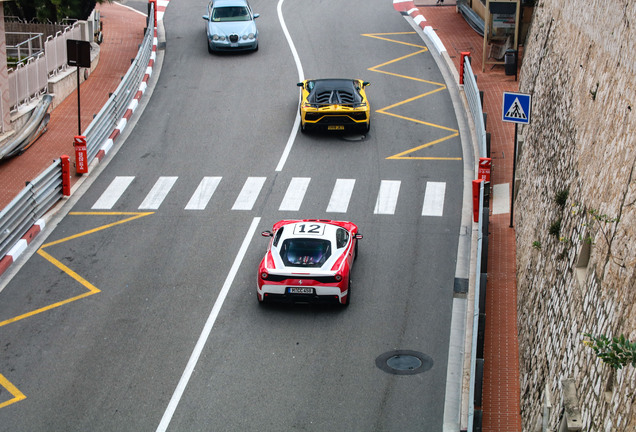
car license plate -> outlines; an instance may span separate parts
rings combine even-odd
[[[340,125],[330,125],[332,126],[328,126],[328,130],[344,130],[344,126]]]
[[[290,294],[313,294],[313,288],[305,287],[289,287],[288,289]]]
[[[233,47],[238,47],[238,43],[231,43],[230,46]]]

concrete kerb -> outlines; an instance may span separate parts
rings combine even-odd
[[[470,371],[473,329],[471,325],[474,307],[475,278],[469,277],[476,274],[477,262],[476,258],[478,237],[478,226],[472,222],[472,184],[477,168],[478,141],[476,131],[469,112],[468,102],[459,81],[459,74],[445,47],[432,27],[425,25],[426,21],[417,8],[411,8],[408,1],[394,0],[395,9],[401,12],[429,48],[444,77],[454,108],[461,134],[464,168],[464,180],[462,214],[457,259],[456,278],[467,278],[469,283],[467,298],[454,297],[453,302],[446,387],[446,394],[444,414],[444,432],[456,431],[467,427],[468,419]]]
[[[59,223],[69,212],[82,195],[95,180],[107,165],[108,161],[116,154],[132,131],[133,127],[125,128],[129,123],[134,125],[143,112],[154,90],[163,62],[163,50],[158,50],[159,41],[165,43],[165,32],[162,20],[157,22],[153,43],[153,52],[143,80],[140,87],[124,115],[109,138],[102,146],[97,155],[89,165],[89,174],[81,176],[72,187],[70,197],[66,197],[59,201],[40,219],[29,230],[10,250],[0,261],[0,293],[22,266],[41,246]]]

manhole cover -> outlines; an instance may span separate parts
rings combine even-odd
[[[421,373],[431,369],[433,365],[433,361],[431,357],[419,352],[408,350],[395,350],[382,354],[376,358],[376,366],[385,372],[397,375],[411,375]]]

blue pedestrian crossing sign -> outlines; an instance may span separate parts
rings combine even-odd
[[[531,102],[531,95],[529,94],[506,92],[503,93],[502,118],[503,121],[525,124],[530,124]]]

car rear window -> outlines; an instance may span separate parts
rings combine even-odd
[[[286,239],[282,244],[280,248],[280,255],[286,266],[311,267],[321,267],[331,254],[331,246],[330,241],[322,239],[303,239],[294,238],[292,239]]]

